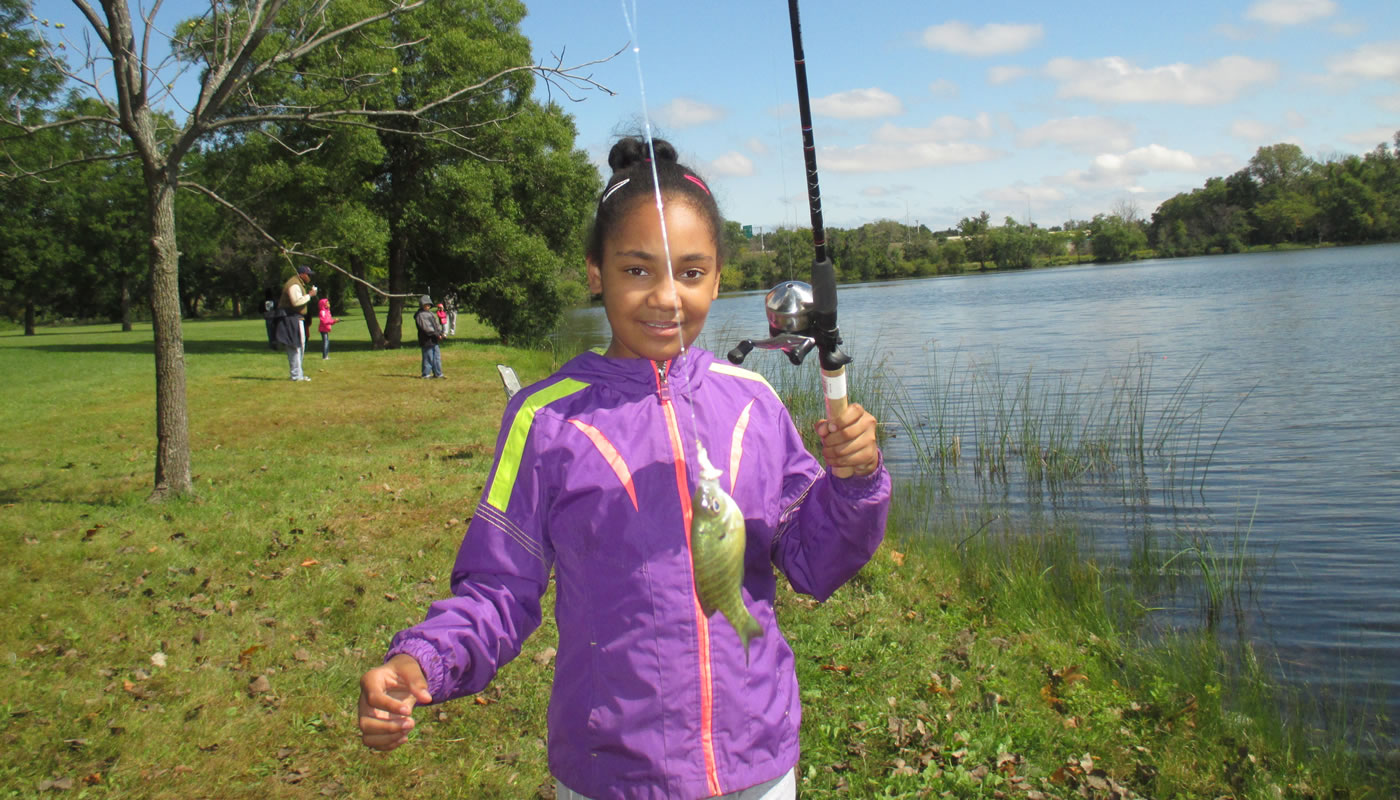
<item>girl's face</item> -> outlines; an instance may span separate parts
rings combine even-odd
[[[720,266],[714,236],[705,217],[684,203],[664,203],[664,209],[672,269],[667,275],[666,251],[662,241],[660,219],[652,204],[641,198],[602,245],[602,264],[587,263],[589,291],[602,296],[613,339],[605,355],[618,358],[646,358],[657,362],[677,357],[683,343],[688,347],[698,336],[719,289]]]

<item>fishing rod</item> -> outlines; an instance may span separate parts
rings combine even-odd
[[[765,297],[765,309],[769,323],[769,338],[760,340],[744,339],[727,354],[731,363],[740,364],[752,349],[775,349],[784,352],[795,366],[801,364],[813,348],[818,351],[828,420],[840,416],[848,405],[845,368],[853,359],[841,349],[842,340],[837,322],[837,304],[835,270],[827,249],[822,211],[798,0],[789,0],[788,4],[792,41],[814,251],[810,284],[797,281],[785,281],[773,287]],[[840,468],[834,470],[839,477],[848,477],[852,471]]]

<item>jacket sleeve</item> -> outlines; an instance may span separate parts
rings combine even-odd
[[[496,462],[458,554],[451,577],[452,597],[431,604],[424,621],[395,635],[385,659],[402,652],[414,657],[424,670],[434,703],[484,690],[499,669],[518,655],[526,638],[539,626],[542,618],[540,600],[546,590],[554,556],[544,533],[545,510],[539,499],[545,496],[544,479],[548,468],[537,452],[538,435],[531,435],[528,423],[522,433],[515,421],[520,415],[518,401],[508,407],[498,440]]]
[[[771,559],[787,577],[795,590],[824,601],[865,565],[883,540],[891,495],[891,481],[883,462],[870,476],[835,477],[806,449],[790,418],[783,412],[786,461],[782,492],[784,510],[778,522],[771,547]]]

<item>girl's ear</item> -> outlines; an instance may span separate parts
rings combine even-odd
[[[602,283],[601,268],[591,260],[587,260],[587,277],[589,292],[593,295],[602,295]]]

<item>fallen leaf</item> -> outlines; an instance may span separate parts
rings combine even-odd
[[[250,696],[255,696],[259,694],[268,693],[271,689],[270,682],[265,675],[260,675],[249,683],[247,690]]]
[[[151,655],[150,662],[154,667],[163,667],[167,666],[167,655],[163,652],[159,651]]]
[[[905,554],[899,552],[891,549],[890,553],[891,559],[896,566],[903,566],[905,559]]]
[[[555,657],[557,653],[556,649],[552,647],[547,647],[534,655],[533,660],[537,665],[544,666],[550,663]]]
[[[251,656],[259,650],[264,649],[264,645],[260,644],[256,644],[247,648],[241,652],[238,659],[240,668],[247,669],[250,664]]]
[[[319,560],[309,558],[301,562],[300,566],[305,567],[309,567],[314,566],[319,564]]]

